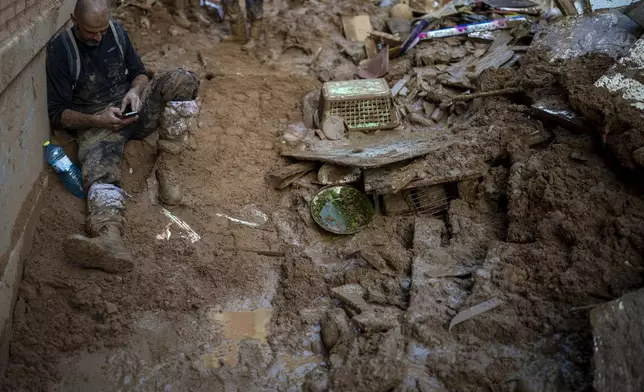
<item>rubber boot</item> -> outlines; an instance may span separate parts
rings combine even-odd
[[[89,188],[87,194],[87,206],[88,210],[87,229],[93,238],[80,235],[69,236],[64,243],[64,250],[67,255],[74,263],[87,268],[97,268],[109,272],[126,272],[132,270],[134,263],[131,255],[125,246],[121,237],[125,221],[124,214],[126,193],[114,184],[93,183]]]
[[[175,8],[175,12],[174,19],[177,24],[181,27],[187,29],[191,28],[191,24],[187,17],[185,12],[186,4],[186,0],[174,0]]]
[[[100,229],[97,237],[89,238],[78,234],[69,236],[64,245],[64,250],[67,256],[76,264],[86,268],[96,268],[111,273],[128,272],[132,270],[134,266],[134,262],[131,254],[125,246],[122,239],[120,228],[114,225],[107,225]]]
[[[179,205],[183,199],[184,191],[183,183],[180,171],[181,154],[185,149],[187,145],[187,138],[186,141],[180,141],[158,140],[157,145],[159,154],[157,160],[157,169],[156,174],[159,185],[159,197],[162,203],[169,205]]]
[[[250,36],[248,42],[243,46],[241,50],[248,51],[255,49],[259,41],[261,35],[262,25],[262,20],[252,21],[250,29]]]
[[[233,42],[242,43],[246,42],[246,27],[244,19],[240,18],[239,20],[231,20],[230,24],[231,34],[231,39]]]
[[[189,130],[194,119],[199,114],[199,103],[193,99],[189,101],[171,101],[167,103],[160,120],[159,137],[157,144],[158,153],[156,174],[159,185],[159,197],[162,203],[169,205],[180,205],[184,194],[184,189],[180,169],[181,154],[189,144]]]

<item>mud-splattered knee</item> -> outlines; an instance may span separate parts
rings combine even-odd
[[[198,94],[199,84],[199,80],[196,74],[190,71],[182,69],[177,69],[168,72],[160,76],[160,86],[162,99],[167,102],[170,101],[187,101],[194,100]]]

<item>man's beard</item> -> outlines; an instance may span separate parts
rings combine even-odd
[[[82,42],[86,45],[90,47],[97,47],[100,45],[100,41],[92,40],[82,40]]]

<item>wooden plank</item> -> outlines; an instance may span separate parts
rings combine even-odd
[[[318,141],[308,145],[302,145],[295,147],[285,147],[281,155],[300,159],[327,162],[339,165],[363,168],[375,168],[410,159],[443,149],[452,144],[451,140],[435,135],[423,135],[401,136],[393,132],[384,134],[372,135],[358,140],[346,141]]]
[[[342,21],[345,37],[349,40],[354,41],[358,41],[362,42],[369,37],[369,33],[372,31],[372,27],[369,15],[359,15],[357,16],[343,16]]]
[[[479,156],[450,154],[449,151],[458,151],[455,143],[444,148],[430,152],[426,156],[411,163],[399,163],[385,167],[364,170],[364,181],[365,191],[369,193],[384,194],[395,193],[401,190],[460,181],[481,176],[487,171],[487,166]]]
[[[273,188],[280,189],[287,187],[295,181],[316,168],[316,164],[313,162],[301,162],[286,166],[270,172],[265,175],[265,179]]]
[[[557,6],[561,11],[563,15],[568,16],[574,16],[578,15],[577,9],[575,8],[574,3],[572,0],[555,0],[555,2]]]
[[[372,31],[369,33],[371,38],[375,40],[391,46],[396,46],[402,44],[402,39],[399,35],[394,35],[378,31]]]
[[[377,56],[378,52],[376,43],[373,39],[369,38],[368,38],[364,41],[365,45],[365,49],[366,53],[368,59],[372,59]]]
[[[485,69],[492,68],[497,68],[501,66],[512,58],[515,52],[508,47],[513,38],[510,32],[506,31],[499,31],[496,39],[490,46],[486,54],[478,58],[471,56],[465,58],[447,69],[447,75],[439,75],[438,80],[443,83],[467,87],[473,87],[468,77],[478,77]]]

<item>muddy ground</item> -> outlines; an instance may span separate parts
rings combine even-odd
[[[312,1],[297,9],[270,3],[265,49],[255,55],[242,53],[237,45],[220,40],[227,35],[226,26],[169,31],[172,21],[163,6],[148,13],[150,29],[140,27],[141,11],[133,8],[118,11],[148,67],[156,73],[181,66],[200,73],[202,111],[193,132],[198,149],[185,152],[182,165],[188,195],[182,206],[169,210],[201,237],[197,240],[167,217],[150,196],[155,185],[148,182],[155,160],[155,150],[144,141],[128,143],[122,165],[125,189],[132,197],[127,209],[126,241],[138,263],[131,274],[115,275],[72,267],[62,253],[62,238],[84,230],[84,203],[70,196],[52,173],[32,253],[26,264],[14,321],[11,357],[4,385],[6,391],[415,391],[591,391],[592,336],[588,316],[590,307],[642,286],[644,243],[644,205],[633,173],[611,146],[602,142],[602,125],[594,118],[586,132],[574,133],[532,116],[528,106],[536,99],[561,95],[590,118],[597,107],[584,92],[614,61],[607,57],[591,56],[565,63],[547,64],[536,54],[523,58],[520,68],[486,71],[479,80],[481,90],[527,85],[525,93],[475,102],[446,132],[463,143],[451,144],[446,156],[480,155],[487,172],[452,200],[444,217],[378,217],[365,231],[349,237],[332,236],[319,230],[310,217],[308,203],[319,187],[306,176],[285,190],[275,191],[263,179],[268,170],[291,162],[279,157],[280,135],[301,122],[300,98],[323,80],[344,78],[356,71],[343,45],[338,17],[343,13],[370,12],[377,26],[378,9],[358,0],[334,5]],[[450,328],[453,317],[467,308],[492,299],[498,307]],[[350,284],[360,295],[348,298],[337,288]],[[429,166],[445,156],[426,157]],[[545,135],[538,144],[530,142],[535,134]]]

